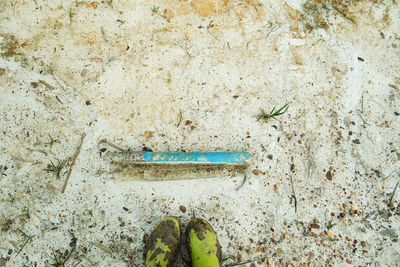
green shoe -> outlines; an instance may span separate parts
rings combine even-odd
[[[218,241],[217,235],[210,224],[206,221],[202,219],[198,218],[190,221],[190,222],[187,228],[187,241],[190,251],[191,258],[193,267],[219,267],[221,264],[222,256],[221,247]]]
[[[166,217],[159,221],[146,242],[145,249],[145,267],[172,267],[174,263],[177,254],[179,250],[180,236],[180,226],[178,220],[174,217]]]

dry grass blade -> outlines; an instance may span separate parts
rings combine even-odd
[[[72,169],[75,164],[77,158],[81,150],[85,136],[86,136],[86,134],[82,134],[80,143],[75,153],[72,158],[72,162],[70,168],[68,172],[62,189],[61,192],[64,193],[68,183],[70,177],[72,172]]]

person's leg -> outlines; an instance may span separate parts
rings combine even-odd
[[[222,254],[221,247],[218,241],[217,236],[211,225],[206,221],[197,217],[196,219],[191,220],[187,228],[187,244],[188,244],[191,257],[192,265],[194,267],[217,267],[221,266]]]
[[[179,249],[180,237],[180,226],[178,220],[174,217],[166,217],[159,222],[158,222],[147,241],[145,247],[145,267],[172,267]]]

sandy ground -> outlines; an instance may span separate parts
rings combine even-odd
[[[223,250],[224,266],[242,263],[247,266],[400,266],[399,178],[400,172],[400,8],[397,0],[355,1],[334,0],[280,1],[177,0],[155,1],[107,0],[100,2],[76,1],[4,0],[0,5],[0,266],[143,266],[143,241],[157,221],[166,215],[179,216],[184,227],[193,216],[208,219],[217,232]],[[114,166],[104,155],[118,148],[136,150],[146,147],[156,151],[248,151],[253,155],[246,173],[232,176],[223,173],[212,179],[185,179],[161,181],[143,181]],[[266,122],[256,118],[262,108],[267,111],[290,103],[286,114]],[[183,251],[176,266],[188,265]],[[197,172],[189,169],[186,178],[195,178]]]

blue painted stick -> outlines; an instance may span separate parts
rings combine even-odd
[[[250,154],[247,152],[190,152],[187,153],[183,152],[135,152],[128,151],[124,152],[113,153],[111,156],[114,162],[120,162],[142,164],[211,164],[215,165],[234,164],[242,164],[247,163],[250,158]]]

